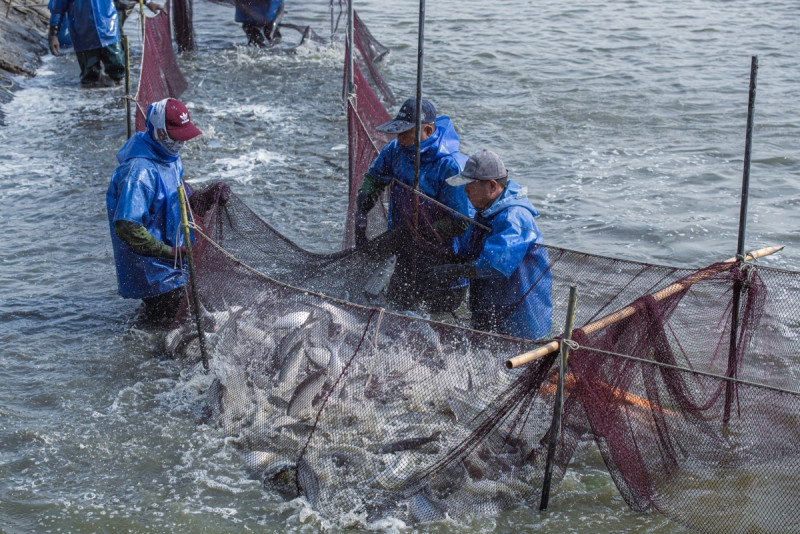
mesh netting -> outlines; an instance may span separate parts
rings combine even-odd
[[[555,353],[513,371],[504,365],[508,358],[537,347],[537,343],[465,329],[450,315],[447,324],[383,310],[367,289],[380,267],[355,251],[323,256],[303,251],[262,221],[234,196],[223,209],[212,209],[204,219],[206,237],[199,238],[197,275],[214,384],[208,394],[214,421],[234,439],[251,474],[286,497],[304,496],[321,515],[339,525],[360,525],[389,516],[413,523],[495,514],[520,505],[539,505],[556,385]],[[794,473],[800,463],[800,392],[798,388],[798,304],[791,297],[800,282],[799,274],[760,267],[741,270],[732,262],[697,271],[624,261],[548,247],[553,283],[554,325],[565,324],[569,286],[576,286],[579,297],[575,325],[587,325],[631,304],[635,312],[605,328],[576,330],[566,378],[564,416],[553,468],[553,484],[557,488],[579,442],[594,440],[624,500],[638,511],[656,510],[693,529],[712,532],[797,531],[800,498]],[[167,349],[176,357],[197,360],[197,339],[187,322],[166,334]],[[680,289],[663,298],[649,295],[676,283]],[[730,325],[735,308],[739,327],[732,341]]]
[[[185,91],[188,85],[177,63],[171,40],[169,22],[170,18],[168,12],[164,11],[158,16],[145,18],[144,42],[140,75],[136,96],[137,111],[135,122],[137,131],[144,131],[146,127],[145,122],[147,109],[150,104],[168,97],[177,98]],[[165,4],[165,11],[169,4]]]

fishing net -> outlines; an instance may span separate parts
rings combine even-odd
[[[179,52],[195,50],[195,37],[193,23],[193,0],[172,0],[173,8],[173,26],[175,34],[175,39]]]
[[[555,432],[551,485],[556,491],[579,447],[597,447],[622,498],[636,511],[657,511],[691,529],[706,532],[787,532],[800,530],[796,474],[800,464],[800,376],[797,293],[800,274],[735,262],[718,263],[700,271],[625,261],[546,246],[552,290],[554,336],[566,321],[570,288],[575,286],[579,299],[564,382],[563,416],[559,428],[551,426],[557,395],[557,352],[549,352],[519,368],[509,369],[508,359],[540,347],[542,343],[471,330],[467,312],[425,315],[425,308],[391,312],[385,296],[395,265],[351,250],[352,235],[346,235],[344,251],[320,255],[303,250],[263,221],[234,195],[224,206],[214,205],[197,224],[196,281],[213,383],[207,392],[209,420],[231,438],[253,478],[287,498],[303,497],[325,520],[338,527],[362,527],[392,517],[413,524],[496,515],[519,506],[537,507],[542,496],[551,432]],[[348,228],[352,228],[355,195],[364,172],[386,141],[374,128],[390,117],[356,64],[353,74],[355,89],[347,98],[351,177]],[[420,253],[442,253],[430,223],[447,211],[440,205],[392,183],[400,208],[417,210],[419,225],[406,229],[409,246]],[[166,353],[189,363],[199,360],[199,337],[185,309],[164,339]],[[374,236],[386,229],[386,207],[382,201],[370,214],[369,235]],[[360,48],[362,64],[375,56]]]
[[[204,217],[198,244],[197,281],[214,383],[208,392],[210,419],[232,438],[252,476],[287,498],[302,496],[325,518],[340,526],[361,526],[389,517],[412,523],[495,515],[518,506],[539,506],[556,390],[556,352],[514,370],[506,367],[506,360],[541,344],[463,328],[456,316],[434,317],[448,323],[387,311],[367,289],[382,264],[350,250],[328,255],[306,252],[283,237],[233,196],[224,207],[214,207]],[[568,366],[562,422],[553,461],[553,488],[557,488],[578,446],[595,442],[623,499],[637,511],[658,511],[692,529],[709,532],[780,532],[798,530],[796,473],[800,463],[800,402],[796,292],[799,273],[724,262],[699,271],[625,261],[547,246],[553,281],[553,325],[565,324],[569,286],[576,286],[579,299]],[[165,336],[166,351],[191,363],[199,356],[194,325],[185,319]],[[615,322],[603,319],[617,310],[630,310]]]
[[[137,131],[143,131],[147,128],[145,122],[147,108],[152,103],[168,97],[177,98],[185,91],[188,85],[178,65],[172,44],[169,25],[169,13],[165,11],[156,16],[144,18],[145,23],[144,40],[140,76],[135,100],[137,105],[137,110],[135,122]],[[168,10],[168,2],[163,9]]]

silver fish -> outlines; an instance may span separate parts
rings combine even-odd
[[[303,419],[311,419],[314,408],[318,407],[325,389],[325,385],[328,379],[327,375],[322,371],[315,371],[307,376],[297,387],[293,393],[287,408],[287,415]]]

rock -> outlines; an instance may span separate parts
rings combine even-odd
[[[40,56],[47,52],[47,32],[49,20],[49,11],[46,6],[41,0],[5,0],[5,4],[0,9],[0,70],[13,74],[25,74],[31,76],[35,75]],[[3,81],[8,76],[0,76]]]

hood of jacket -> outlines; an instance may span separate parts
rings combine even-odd
[[[421,142],[420,147],[420,154],[421,162],[426,163],[432,162],[451,155],[460,155],[459,150],[460,140],[449,117],[447,116],[441,116],[436,119],[436,128],[433,134],[429,137]],[[413,144],[406,147],[399,147],[402,152],[406,152],[410,154],[413,159],[415,148]],[[458,162],[463,165],[463,161]],[[462,158],[466,161],[466,157]]]
[[[537,217],[539,213],[530,202],[527,197],[527,188],[511,180],[508,180],[506,188],[496,200],[489,206],[480,212],[480,216],[487,219],[491,218],[498,213],[512,206],[518,206],[526,209],[531,212],[532,216]]]

